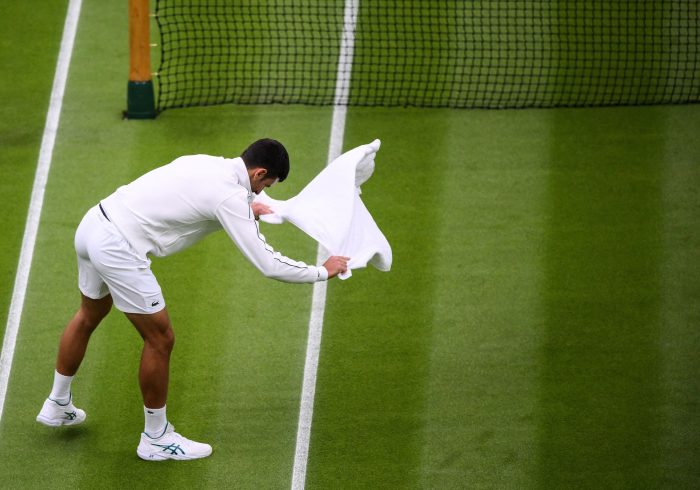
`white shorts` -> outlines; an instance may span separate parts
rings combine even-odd
[[[93,299],[100,299],[112,294],[114,306],[122,312],[150,314],[158,312],[166,306],[160,286],[150,268],[151,261],[139,255],[101,211],[98,205],[87,212],[77,229],[75,237],[75,247],[78,261],[79,289],[86,296]]]

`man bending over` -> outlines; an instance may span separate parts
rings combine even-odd
[[[74,407],[69,386],[84,357],[90,336],[113,305],[125,314],[143,338],[144,344],[139,373],[139,381],[144,403],[145,425],[137,450],[138,457],[147,460],[206,458],[213,451],[210,445],[192,441],[178,434],[167,420],[166,411],[170,356],[174,342],[174,334],[160,286],[151,270],[148,255],[163,257],[187,248],[214,231],[224,229],[245,257],[267,277],[287,282],[308,283],[326,280],[346,271],[348,257],[332,256],[320,267],[293,260],[274,251],[259,232],[257,217],[270,211],[265,206],[252,202],[254,195],[278,182],[284,181],[289,171],[289,159],[285,147],[275,140],[265,139],[252,143],[240,157],[231,159],[204,155],[184,156],[150,172],[122,187],[88,211],[76,231],[75,241],[78,263],[78,280],[81,297],[80,307],[65,329],[60,340],[53,387],[36,420],[48,426],[76,425],[86,420],[85,411]]]

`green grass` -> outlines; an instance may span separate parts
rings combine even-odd
[[[67,2],[58,0],[37,9],[29,2],[12,2],[4,7],[0,25],[3,35],[0,41],[0,64],[5,82],[0,85],[0,148],[0,201],[2,205],[4,230],[3,238],[0,242],[0,283],[7,285],[0,290],[0,319],[7,317],[27,211],[29,204],[29,198],[41,141],[58,52],[57,46],[60,40]],[[5,331],[5,321],[0,323],[0,335]],[[24,22],[31,17],[32,23]]]
[[[700,486],[700,362],[697,353],[700,346],[700,170],[700,106],[567,110],[479,111],[350,108],[344,144],[347,149],[381,137],[376,173],[363,189],[364,201],[394,248],[393,271],[359,270],[348,280],[329,283],[306,488],[695,488]],[[232,106],[166,111],[155,121],[122,121],[126,87],[125,7],[85,1],[83,9],[0,433],[0,486],[10,488],[154,488],[286,488],[290,485],[312,288],[263,279],[221,233],[184,252],[153,262],[174,322],[177,340],[172,365],[169,416],[180,431],[214,445],[213,457],[196,463],[148,465],[134,455],[143,420],[136,374],[142,341],[123,316],[115,310],[95,334],[74,388],[76,402],[89,413],[85,426],[50,431],[33,420],[50,386],[58,335],[78,303],[72,235],[84,211],[118,186],[181,154],[199,152],[233,155],[258,136],[277,137],[289,147],[293,167],[288,182],[273,190],[275,198],[295,195],[325,164],[331,117],[330,108]],[[36,7],[37,17],[53,27],[35,37],[43,58],[25,76],[32,92],[3,88],[9,107],[30,107],[19,130],[4,119],[2,156],[6,237],[0,259],[5,280],[0,285],[0,310],[7,311],[65,6]],[[271,243],[292,257],[313,261],[317,245],[290,226],[263,227]],[[8,63],[19,63],[6,42],[0,55]]]
[[[661,295],[660,270],[663,211],[661,197],[665,109],[650,109],[632,121],[624,111],[610,111],[606,117],[580,117],[575,120],[565,111],[557,114],[552,148],[553,164],[548,195],[550,229],[546,240],[545,287],[544,296],[546,328],[542,354],[543,384],[540,397],[546,409],[542,415],[542,459],[549,463],[541,468],[543,480],[558,486],[576,485],[582,482],[581,467],[586,466],[587,473],[617,486],[639,487],[649,483],[660,484],[660,462],[661,386],[658,377],[662,360],[659,342]],[[581,146],[575,155],[569,152],[573,142]]]

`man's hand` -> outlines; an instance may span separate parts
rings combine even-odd
[[[264,204],[258,202],[254,202],[250,205],[256,220],[258,220],[261,215],[270,214],[274,212],[270,207]]]
[[[328,279],[332,278],[339,274],[347,271],[347,265],[350,258],[348,257],[336,256],[332,256],[322,265],[327,269],[328,273]]]

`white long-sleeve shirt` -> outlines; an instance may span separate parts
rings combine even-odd
[[[101,202],[107,217],[140,255],[167,256],[189,247],[207,235],[223,228],[248,260],[267,277],[287,282],[313,282],[327,279],[328,274],[326,269],[290,259],[273,250],[260,232],[250,206],[253,196],[246,167],[241,157],[231,159],[205,155],[182,156],[171,163],[151,171],[129,184],[121,187]]]

